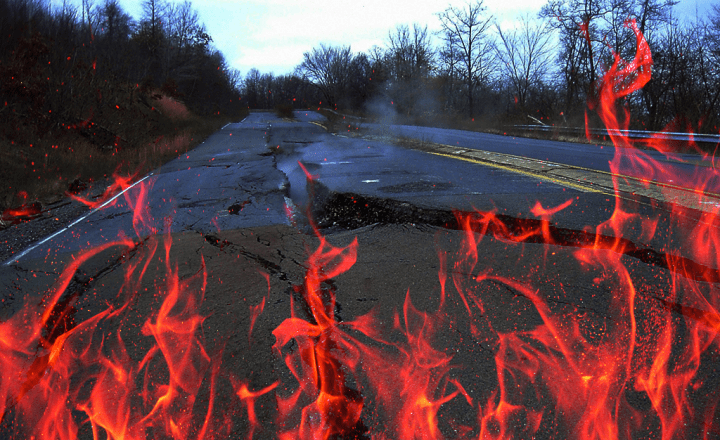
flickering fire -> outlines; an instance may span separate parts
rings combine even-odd
[[[35,202],[36,203],[24,204],[18,207],[4,210],[0,218],[3,222],[12,223],[16,223],[32,217],[37,215],[41,213],[41,206],[39,203]]]
[[[649,438],[718,438],[717,411],[719,397],[711,387],[720,329],[717,211],[704,211],[681,248],[665,247],[662,275],[668,292],[659,292],[636,275],[637,263],[627,256],[638,251],[624,235],[640,221],[640,239],[648,241],[656,234],[657,219],[640,218],[617,196],[615,214],[570,248],[557,241],[550,224],[553,215],[573,205],[573,198],[554,208],[536,204],[531,211],[539,220],[511,227],[493,212],[456,213],[463,240],[456,249],[438,251],[439,264],[437,309],[421,311],[414,307],[412,297],[430,293],[406,291],[402,308],[393,312],[390,322],[379,319],[377,309],[345,322],[335,318],[336,293],[326,282],[352,270],[360,250],[357,240],[337,248],[316,229],[319,246],[307,258],[304,284],[296,286],[285,319],[273,330],[274,346],[259,348],[252,331],[263,314],[272,289],[269,275],[262,273],[269,290],[259,303],[248,305],[249,327],[236,329],[253,349],[272,350],[291,376],[256,388],[251,377],[236,377],[228,372],[220,354],[207,348],[200,309],[209,277],[203,260],[197,274],[182,280],[171,253],[173,236],[158,233],[145,201],[151,184],[143,182],[130,189],[131,178],[119,179],[111,192],[126,188],[125,199],[134,211],[133,225],[139,240],[126,238],[79,253],[39,303],[26,302],[24,308],[0,324],[0,414],[10,438],[185,439],[274,436],[286,439],[316,439],[567,438],[590,439]],[[75,322],[74,293],[68,289],[75,274],[88,260],[110,249],[137,256],[122,266],[124,281],[115,303],[106,304],[82,322]],[[617,112],[618,99],[638,89],[649,80],[652,62],[649,48],[633,22],[626,23],[637,34],[637,55],[632,61],[617,59],[602,82],[599,113],[609,128],[626,128],[627,116]],[[557,292],[566,288],[549,273],[556,259],[568,260],[568,266],[594,276],[594,286],[584,286],[608,304],[600,320],[550,304],[544,290],[549,280]],[[461,363],[459,348],[470,349],[489,346],[494,352],[494,390],[472,384],[472,375],[458,373],[480,367]],[[637,149],[619,147],[612,168],[617,175],[630,168],[651,178],[669,172]],[[508,322],[494,321],[488,296],[502,287],[527,301],[510,329]],[[477,250],[494,243],[523,251],[515,263],[529,272],[513,277],[501,266],[486,265]],[[155,292],[140,289],[152,260],[163,262],[164,278],[154,280]],[[275,419],[260,420],[256,404],[268,396],[275,397]],[[461,334],[462,344],[445,347],[437,334],[451,327]],[[156,300],[137,326],[132,324],[140,300],[150,295]],[[698,174],[693,182],[697,197],[704,201],[706,179]],[[617,146],[632,147],[631,141],[613,130],[612,140]],[[541,253],[524,248],[525,243],[542,243]],[[462,420],[446,420],[457,413],[473,415]],[[217,391],[230,383],[232,394]],[[688,214],[678,207],[673,216]]]
[[[120,192],[124,191],[130,187],[133,181],[135,181],[137,177],[137,173],[129,176],[124,176],[116,173],[113,177],[113,181],[99,197],[97,200],[91,200],[88,198],[76,195],[71,192],[67,192],[66,195],[72,199],[85,205],[92,209],[100,207],[109,202],[111,207],[114,202],[113,197]]]

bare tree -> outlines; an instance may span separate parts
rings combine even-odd
[[[123,11],[119,4],[118,0],[106,0],[99,12],[100,18],[101,34],[104,40],[112,46],[116,44],[120,41],[126,41],[129,37],[131,31],[132,21],[131,17]]]
[[[661,111],[669,104],[671,109],[671,114],[659,114],[663,125],[672,122],[678,125],[675,129],[707,130],[716,134],[720,123],[720,61],[717,43],[720,36],[713,23],[719,17],[711,15],[708,20],[700,20],[686,25],[668,28],[660,51],[654,54],[655,65],[652,73],[663,81],[650,80],[646,94],[649,98],[654,91]]]
[[[387,63],[386,51],[382,48],[378,46],[373,46],[368,52],[367,56],[371,66],[372,79],[376,84],[383,83],[390,77],[390,69]]]
[[[144,22],[150,29],[153,34],[154,35],[162,31],[163,19],[168,5],[163,0],[146,0],[143,4]]]
[[[457,89],[456,84],[460,78],[459,70],[459,66],[462,62],[460,53],[458,49],[457,37],[453,34],[443,34],[443,44],[438,51],[438,68],[440,81],[443,85],[443,94],[445,98],[445,110],[455,109]]]
[[[228,76],[228,84],[231,88],[239,93],[242,87],[242,79],[241,70],[234,68],[229,68],[227,76]]]
[[[276,103],[276,94],[275,85],[276,81],[275,76],[271,73],[265,73],[260,76],[259,83],[261,92],[260,96],[261,96],[262,107],[268,109],[273,108]]]
[[[96,28],[99,24],[99,19],[100,21],[98,10],[94,3],[94,0],[82,0],[81,10],[82,14],[82,21],[85,29],[87,33],[87,38],[89,39],[93,37]]]
[[[68,44],[63,49],[68,50],[78,42],[74,41],[79,20],[78,15],[78,7],[67,0],[63,0],[62,4],[57,6],[52,13],[54,17],[54,24],[52,27],[52,38],[61,45]]]
[[[487,81],[492,70],[492,45],[488,33],[494,17],[485,15],[486,8],[481,0],[471,3],[467,3],[463,8],[450,7],[438,15],[441,22],[443,32],[446,36],[445,40],[451,43],[457,51],[461,61],[458,66],[458,70],[467,88],[467,97],[470,116],[474,115],[474,106],[473,97],[475,86]]]
[[[187,0],[181,4],[169,6],[167,10],[166,26],[171,45],[181,52],[194,50],[200,47],[205,47],[210,43],[211,39],[204,26],[200,21],[197,11],[193,7],[191,2]]]
[[[359,53],[353,57],[350,64],[349,73],[348,85],[346,94],[347,98],[344,104],[353,109],[359,109],[368,99],[372,90],[371,85],[371,79],[373,75],[371,62],[365,53]]]
[[[719,132],[718,126],[720,123],[720,3],[716,2],[712,7],[712,11],[709,16],[709,21],[706,29],[704,41],[704,46],[708,52],[708,57],[706,74],[703,78],[703,82],[708,84],[707,91],[710,103],[706,112],[707,118],[706,124],[715,133]]]
[[[260,79],[261,75],[257,68],[253,68],[248,71],[243,82],[243,88],[247,103],[248,106],[252,108],[259,108],[261,100],[260,98],[261,88]]]
[[[167,9],[167,4],[162,0],[145,0],[143,4],[143,18],[141,21],[141,26],[146,35],[146,39],[150,50],[153,55],[159,48],[165,35],[164,29],[165,17]]]
[[[409,26],[405,25],[401,25],[396,28],[394,32],[390,32],[388,38],[388,48],[386,53],[392,70],[392,74],[396,80],[409,80],[420,75],[427,75],[432,67],[433,50],[430,44],[427,30],[427,26],[423,27],[416,23],[414,23],[411,31]]]
[[[426,25],[422,27],[418,24],[414,24],[411,29],[408,25],[399,25],[394,32],[390,32],[388,38],[388,46],[385,52],[386,65],[389,67],[390,79],[388,83],[387,91],[394,101],[398,111],[408,113],[413,111],[427,91],[427,80],[433,68],[434,51],[430,43]]]
[[[552,30],[547,23],[533,24],[528,16],[521,18],[519,28],[507,31],[503,31],[500,26],[496,25],[498,39],[495,47],[498,59],[507,79],[511,86],[519,107],[524,110],[527,103],[529,93],[534,88],[539,88],[544,81],[546,75],[552,63]]]
[[[562,44],[560,55],[561,70],[564,77],[566,96],[566,104],[565,113],[570,113],[578,106],[584,106],[588,99],[594,99],[598,77],[598,67],[596,55],[599,46],[603,45],[603,36],[599,27],[603,16],[608,13],[606,0],[551,0],[541,9],[541,16],[545,17],[551,25],[559,31]]]
[[[200,21],[197,11],[192,6],[191,1],[186,1],[180,4],[174,5],[167,4],[164,27],[167,35],[167,41],[163,48],[163,64],[165,77],[171,76],[180,81],[196,80],[199,69],[198,63],[202,60],[202,55],[209,52],[209,46],[212,39],[207,32],[204,25]]]
[[[325,98],[327,104],[331,107],[335,107],[339,99],[345,91],[349,76],[350,64],[352,60],[352,54],[349,46],[332,47],[321,44],[319,48],[314,48],[309,52],[305,52],[302,64],[297,68],[300,75],[310,81],[318,88]]]
[[[633,31],[624,25],[627,19],[637,20],[639,30],[647,37],[664,22],[669,21],[672,6],[676,4],[677,0],[550,0],[541,10],[541,16],[545,17],[550,25],[560,31],[562,46],[559,59],[565,84],[566,96],[566,112],[570,112],[587,101],[594,101],[596,97],[598,81],[602,74],[601,67],[612,65],[616,54],[626,57],[631,57],[635,50],[635,37]],[[648,40],[652,49],[652,40]]]

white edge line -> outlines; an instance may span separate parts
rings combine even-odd
[[[221,130],[225,129],[227,126],[231,124],[232,123],[229,123],[227,124],[221,128]]]
[[[115,200],[120,196],[137,185],[153,175],[155,173],[150,173],[113,197],[95,209],[81,217],[77,219],[67,226],[59,230],[28,248],[18,255],[5,262],[3,265],[6,266],[16,263],[24,256],[36,248],[64,232],[68,230],[75,225],[84,220],[91,215],[100,210]]]

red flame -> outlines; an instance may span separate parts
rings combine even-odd
[[[348,270],[355,263],[357,248],[357,240],[345,248],[337,248],[330,246],[323,237],[317,251],[311,255],[308,261],[309,268],[302,294],[311,312],[310,322],[294,317],[286,319],[273,333],[277,339],[274,348],[280,354],[284,346],[293,339],[297,342],[300,348],[296,356],[285,355],[285,360],[288,367],[302,386],[291,399],[295,400],[302,391],[315,399],[313,403],[303,409],[300,426],[292,437],[325,439],[351,432],[358,421],[362,410],[362,400],[350,394],[345,385],[344,374],[338,360],[332,352],[337,347],[353,348],[352,343],[338,328],[333,313],[335,306],[334,294],[322,290],[321,283]]]
[[[24,204],[17,208],[12,208],[4,210],[1,217],[2,221],[8,221],[13,222],[22,220],[22,218],[32,217],[41,213],[41,205],[38,203],[32,203],[30,204]]]
[[[13,409],[18,433],[54,439],[75,439],[80,429],[75,413],[81,412],[90,425],[95,439],[103,432],[111,438],[145,438],[149,429],[173,438],[187,438],[193,432],[203,439],[217,423],[217,415],[212,413],[212,392],[204,420],[197,415],[195,400],[204,379],[217,374],[198,334],[203,320],[197,311],[203,299],[206,280],[204,265],[194,277],[181,281],[170,261],[171,236],[165,238],[166,285],[159,289],[164,299],[158,311],[146,319],[141,332],[152,339],[153,343],[139,364],[132,360],[122,336],[123,324],[137,299],[140,284],[159,242],[153,237],[144,242],[141,249],[129,239],[106,244],[79,254],[65,270],[48,296],[40,305],[30,302],[9,320],[0,324],[3,368],[20,373],[15,380],[2,380],[0,412],[4,417]],[[71,325],[70,308],[59,300],[67,294],[68,287],[81,265],[102,252],[117,247],[127,250],[139,249],[145,258],[126,267],[126,279],[122,290],[129,298],[119,307],[111,306],[75,326]],[[99,333],[100,328],[120,325],[119,330],[106,336]],[[139,213],[145,205],[135,205],[137,222],[148,220]],[[159,379],[156,374],[164,369],[169,372],[169,380]],[[146,185],[140,185],[138,200],[142,201],[147,190]]]
[[[131,186],[132,182],[137,178],[137,174],[129,176],[122,176],[116,173],[112,182],[98,199],[93,201],[83,197],[78,196],[68,191],[66,195],[74,200],[86,205],[91,209],[95,209],[102,206],[118,193],[127,189]],[[110,206],[115,203],[113,201]]]

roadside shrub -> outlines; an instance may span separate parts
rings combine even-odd
[[[191,114],[187,108],[183,103],[163,94],[153,96],[155,105],[162,114],[174,121],[183,121],[190,118]]]
[[[289,104],[277,104],[274,109],[275,113],[278,117],[290,119],[294,119],[293,107]]]

